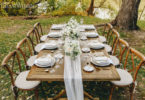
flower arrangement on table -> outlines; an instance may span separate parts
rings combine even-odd
[[[79,41],[73,40],[69,40],[69,39],[65,41],[65,47],[64,45],[65,50],[65,53],[66,55],[72,57],[70,58],[74,60],[80,53],[81,55],[81,52],[80,48]]]
[[[72,17],[68,22],[66,25],[66,26],[63,30],[63,38],[66,39],[64,38],[69,38],[73,40],[75,39],[75,40],[79,38],[80,37],[80,33],[79,26],[80,25],[77,21],[77,20]]]

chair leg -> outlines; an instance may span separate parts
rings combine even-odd
[[[17,100],[18,98],[18,90],[15,86],[13,87],[12,88],[14,95],[14,99]]]
[[[133,100],[133,93],[135,86],[134,82],[130,87],[130,100]]]
[[[35,100],[39,100],[39,93],[38,89],[36,89],[34,90],[35,94]]]
[[[115,87],[114,85],[111,89],[110,96],[109,95],[109,100],[113,99],[112,98],[113,92]]]

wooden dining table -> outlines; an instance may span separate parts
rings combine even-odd
[[[105,56],[109,57],[109,56],[108,52],[104,49],[96,50],[91,49],[91,52],[89,53],[83,53],[82,51],[81,58],[82,76],[82,80],[85,81],[115,81],[120,80],[120,77],[114,65],[112,64],[106,67],[95,66],[95,65],[91,63],[91,57],[96,53],[100,54],[99,53],[103,54],[103,56]],[[64,56],[61,60],[62,61],[57,62],[53,67],[48,70],[50,71],[47,71],[45,70],[49,68],[41,68],[35,65],[32,66],[29,73],[27,77],[27,80],[32,81],[64,81],[64,59],[65,55],[64,52],[63,48],[63,44],[61,44],[58,49],[54,50],[41,50],[38,54],[37,58],[38,58],[44,55],[49,54],[53,56],[58,53],[62,53]],[[86,44],[90,41],[97,40],[99,41],[99,38],[97,37],[95,38],[89,38],[85,41],[80,40],[80,47],[83,48],[85,44]],[[92,72],[88,72],[84,71],[83,67],[88,64],[94,67],[94,71]],[[59,45],[60,38],[50,38],[48,37],[45,42],[46,43],[47,43],[52,40],[56,41]],[[90,32],[93,31],[97,31],[95,30],[91,30]],[[56,31],[54,30],[49,30],[52,31]],[[89,93],[88,96],[90,96]],[[90,97],[91,99],[93,98],[91,97]],[[86,31],[89,32],[88,30]]]

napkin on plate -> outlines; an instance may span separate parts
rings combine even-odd
[[[64,29],[62,28],[66,25],[64,24],[53,24],[51,28],[51,29],[55,30],[59,30]]]
[[[100,49],[104,48],[104,44],[97,42],[99,43],[95,42],[91,42],[93,43],[89,43],[88,46],[93,49]]]
[[[99,36],[98,33],[94,32],[87,32],[85,33],[87,37],[93,38],[94,37],[98,37]]]
[[[51,42],[50,43],[46,43],[41,46],[41,50],[46,49],[50,50],[49,49],[51,50],[52,49],[57,49],[58,47],[57,43]]]
[[[106,57],[98,57],[94,56],[93,58],[92,56],[91,62],[96,65],[101,66],[107,66],[114,63],[112,61],[110,58]]]
[[[55,59],[50,55],[46,55],[48,56],[43,56],[36,59],[34,63],[36,65],[40,67],[50,67],[54,65],[55,63]]]
[[[51,32],[47,35],[49,36],[47,37],[58,38],[62,36],[61,32]]]
[[[95,29],[94,25],[80,25],[80,28],[88,30],[95,30]]]

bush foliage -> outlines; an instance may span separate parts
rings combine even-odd
[[[39,11],[41,10],[42,12],[44,9],[43,4],[41,3],[47,2],[48,5],[46,11],[48,15],[56,16],[67,15],[82,14],[84,13],[89,5],[88,1],[84,0],[84,2],[80,2],[80,0],[13,0],[15,1],[9,0],[0,0],[0,16],[21,16],[34,15],[38,15],[38,14],[40,15]],[[37,4],[39,4],[43,7],[38,7],[40,6]],[[79,6],[81,7],[76,7]],[[87,3],[84,3],[85,2]],[[76,9],[77,8],[79,9]],[[43,15],[43,12],[42,13]]]

